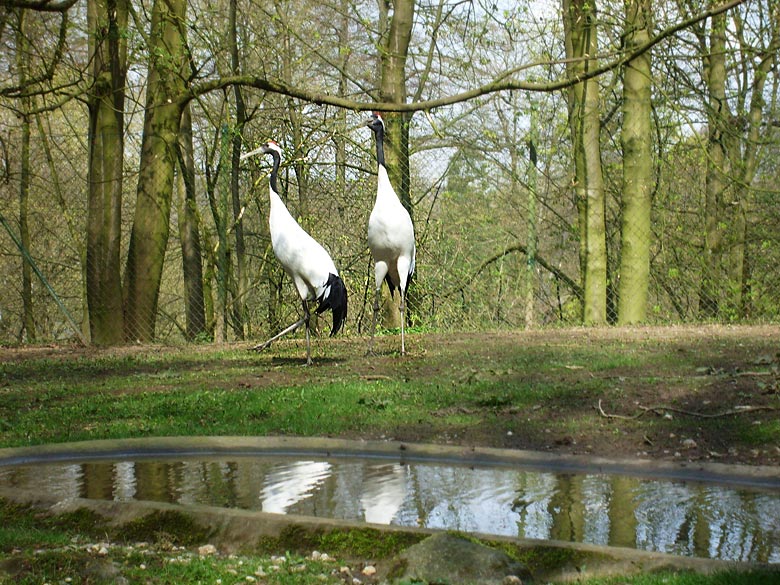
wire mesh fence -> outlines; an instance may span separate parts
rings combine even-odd
[[[409,292],[409,325],[424,330],[544,327],[582,324],[584,295],[581,217],[571,187],[571,171],[540,156],[533,187],[528,179],[530,160],[522,156],[509,165],[506,155],[453,146],[419,148],[412,136],[409,192],[417,239],[417,268]],[[120,262],[114,284],[122,302],[110,316],[125,342],[138,341],[137,331],[151,331],[154,341],[261,339],[297,319],[302,309],[293,285],[274,257],[268,233],[268,160],[255,157],[242,162],[236,175],[238,200],[232,199],[229,151],[211,153],[212,160],[201,159],[189,197],[180,172],[169,187],[159,184],[152,195],[169,199],[170,211],[159,242],[134,241],[133,229],[143,218],[137,211],[147,194],[138,188],[138,162],[133,153],[126,154],[116,258]],[[780,282],[778,236],[780,213],[771,191],[751,190],[744,205],[725,204],[719,216],[719,242],[713,253],[707,241],[710,218],[705,213],[702,168],[660,161],[648,232],[639,234],[649,247],[648,277],[633,290],[621,285],[621,255],[626,237],[622,217],[620,183],[607,167],[604,299],[607,325],[620,321],[620,294],[646,299],[646,323],[747,322],[780,322]],[[26,199],[21,199],[17,172],[0,186],[0,343],[65,341],[90,336],[91,300],[104,291],[89,290],[89,272],[104,270],[106,260],[90,250],[89,229],[98,229],[88,211],[87,151],[72,135],[48,136],[55,164],[40,145],[32,149],[32,175]],[[293,215],[329,251],[347,284],[350,308],[345,334],[364,335],[372,323],[373,267],[367,247],[366,227],[376,194],[376,164],[369,132],[356,129],[345,158],[337,162],[336,148],[322,140],[312,148],[286,147],[279,188]],[[158,246],[159,285],[146,272],[134,276],[152,289],[151,322],[128,322],[134,289],[128,286],[128,257],[139,243]],[[184,261],[194,250],[185,237],[186,205],[192,206],[200,268],[193,274]],[[192,302],[202,303],[202,322],[191,321]],[[193,278],[202,292],[192,293]]]

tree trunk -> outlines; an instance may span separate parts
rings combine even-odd
[[[176,153],[182,106],[177,100],[184,92],[184,67],[186,59],[182,24],[187,6],[185,0],[155,0],[152,10],[152,23],[150,39],[150,60],[135,216],[130,241],[124,287],[125,327],[127,340],[147,342],[154,338],[157,308],[168,236]]]
[[[229,130],[226,124],[221,127],[220,136],[219,161],[218,166],[220,173],[217,177],[216,188],[214,195],[210,200],[217,236],[217,244],[215,256],[216,279],[217,289],[215,312],[216,324],[215,338],[222,342],[227,341],[227,330],[229,322],[229,302],[228,295],[230,275],[230,260],[228,240],[229,210],[229,178],[227,171],[230,158],[230,143]]]
[[[568,93],[569,122],[574,152],[575,173],[574,186],[579,217],[580,237],[580,255],[584,294],[583,321],[587,324],[606,324],[606,287],[607,265],[605,214],[605,197],[600,152],[599,90],[597,80],[592,79],[572,86]],[[571,60],[567,64],[569,77],[576,77],[588,71],[597,65],[596,60],[590,57],[598,52],[595,3],[584,0],[563,0],[567,58]]]
[[[188,103],[183,112],[178,144],[179,150],[179,175],[183,193],[181,200],[179,215],[179,232],[182,250],[182,263],[184,284],[186,323],[186,338],[191,342],[206,333],[206,327],[203,282],[203,272],[199,226],[200,225],[195,192],[195,168],[190,107]]]
[[[121,273],[121,212],[123,181],[125,79],[126,75],[127,45],[123,32],[127,25],[128,10],[125,0],[89,0],[88,11],[92,65],[93,91],[89,98],[89,143],[86,283],[90,333],[92,342],[99,345],[112,345],[124,342]]]
[[[722,263],[723,240],[722,209],[726,190],[727,158],[724,145],[724,121],[730,117],[726,95],[725,35],[726,18],[724,14],[713,16],[710,37],[710,52],[705,57],[705,78],[709,95],[708,124],[707,167],[705,190],[705,221],[704,260],[702,268],[699,308],[700,316],[704,318],[714,318],[719,314],[721,295],[719,283],[723,282]]]
[[[31,126],[29,113],[31,108],[30,97],[23,97],[21,101],[21,142],[20,165],[19,208],[19,222],[20,238],[23,249],[29,252],[31,248],[31,241],[28,220],[28,214],[30,179],[30,144]],[[29,262],[22,256],[22,293],[24,330],[27,342],[34,342],[37,336],[33,308],[32,285],[32,268]],[[30,54],[30,48],[27,36],[26,13],[25,9],[18,9],[17,50],[17,63],[20,87],[24,87],[27,82]]]
[[[618,300],[618,323],[622,325],[645,321],[648,299],[650,264],[650,247],[652,239],[651,220],[652,167],[651,132],[651,85],[650,52],[648,51],[626,64],[624,72],[622,145],[623,149],[623,174],[620,273]],[[651,24],[651,0],[633,0],[626,4],[626,19],[625,50],[629,52],[649,39]]]
[[[336,193],[346,193],[347,183],[346,179],[347,149],[346,129],[347,121],[347,111],[343,108],[336,110],[337,126],[341,131],[334,134],[332,139],[335,147],[335,180]],[[349,0],[341,0],[341,21],[338,34],[339,47],[349,47],[350,40],[349,27],[350,21]],[[340,53],[341,60],[339,65],[338,92],[339,97],[346,97],[348,84],[347,67],[351,52],[343,49]],[[338,207],[343,219],[342,208]]]
[[[246,121],[246,109],[240,85],[233,86],[236,110],[236,126],[232,141],[231,178],[231,194],[234,228],[236,267],[236,277],[235,292],[232,307],[232,325],[235,337],[240,340],[245,339],[247,322],[246,300],[248,295],[249,283],[246,265],[246,250],[242,217],[243,213],[240,195],[240,160],[243,132]],[[232,74],[240,75],[240,58],[238,48],[237,9],[237,0],[230,0],[229,13],[229,24],[230,30],[228,34],[231,56]]]
[[[538,131],[538,126],[535,100],[532,96],[530,107],[529,135],[528,139],[529,161],[527,176],[528,186],[527,248],[525,274],[525,312],[524,321],[526,329],[535,325],[535,313],[534,308],[536,273],[536,256],[538,239],[537,230],[537,176],[538,176],[536,147]]]
[[[733,21],[743,54],[755,52],[758,58],[742,61],[742,78],[744,83],[737,106],[738,111],[745,113],[744,117],[737,119],[733,117],[728,120],[729,133],[725,145],[731,168],[735,176],[732,196],[728,206],[732,212],[731,219],[728,264],[730,303],[734,318],[744,318],[748,316],[748,275],[749,271],[748,254],[748,229],[754,221],[753,212],[754,195],[752,190],[761,151],[765,148],[766,142],[761,136],[766,123],[764,111],[766,104],[765,84],[776,64],[777,54],[780,49],[780,18],[776,12],[767,17],[766,21],[760,20],[758,25],[766,28],[768,42],[760,48],[753,46],[753,39],[746,40],[744,21],[736,15]]]
[[[394,0],[393,5],[393,12],[380,46],[380,100],[395,103],[404,103],[407,99],[406,76],[405,68],[414,17],[415,0]],[[413,219],[413,209],[410,191],[409,129],[411,113],[386,113],[384,117],[386,129],[385,140],[385,148],[386,166],[389,178],[399,198]],[[393,303],[388,294],[383,300],[383,327],[388,328],[400,328],[400,313],[398,309],[401,295],[397,295]],[[414,311],[415,302],[412,294],[408,301],[406,314],[409,319]]]

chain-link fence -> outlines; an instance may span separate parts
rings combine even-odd
[[[581,324],[583,316],[583,262],[581,217],[573,194],[571,170],[540,143],[534,169],[522,144],[517,157],[495,150],[453,144],[425,149],[412,133],[409,191],[417,239],[417,269],[409,293],[409,325],[424,330],[511,328]],[[120,301],[109,318],[125,331],[124,341],[135,342],[134,331],[151,331],[155,341],[261,339],[299,318],[301,301],[273,255],[267,228],[269,159],[252,158],[242,162],[235,176],[239,189],[232,191],[230,142],[195,145],[195,176],[189,192],[180,172],[171,187],[139,190],[138,162],[133,149],[141,137],[128,136],[120,214],[113,293]],[[645,323],[780,321],[779,210],[771,190],[747,189],[742,203],[723,202],[717,217],[718,246],[711,246],[712,220],[705,212],[705,164],[700,156],[658,162],[649,233],[640,234],[649,249],[649,274],[634,292],[620,286],[623,231],[636,228],[622,221],[619,166],[605,165],[605,283],[606,323],[615,324],[620,316],[619,294],[647,297]],[[87,156],[85,148],[76,135],[49,135],[46,147],[38,140],[31,152],[31,177],[26,199],[20,198],[19,173],[12,167],[0,189],[0,343],[65,341],[89,334],[90,300],[105,291],[89,291],[90,274],[110,270],[110,259],[88,249],[88,231],[103,229],[88,212]],[[370,132],[352,127],[345,153],[324,139],[306,148],[286,148],[279,185],[290,210],[332,256],[350,292],[346,335],[366,335],[372,318],[373,268],[367,248],[366,227],[376,191],[376,166]],[[167,196],[171,214],[158,242],[133,227],[150,219],[138,210],[140,205],[164,206]],[[154,263],[140,262],[135,286],[128,286],[128,256],[141,250],[147,256],[158,245],[159,285],[154,279]],[[144,315],[143,311],[127,311],[145,286],[153,322],[128,322],[128,315]],[[202,303],[201,321],[191,319],[193,303]]]

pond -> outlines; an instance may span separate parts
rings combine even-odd
[[[740,561],[780,562],[780,488],[764,485],[730,484],[556,469],[530,469],[512,465],[465,465],[455,462],[418,459],[411,461],[381,457],[329,457],[251,455],[240,454],[121,457],[0,465],[0,487],[42,490],[62,498],[78,497],[122,501],[139,500],[216,506],[260,511],[538,539],[547,539],[626,547],[681,555]]]

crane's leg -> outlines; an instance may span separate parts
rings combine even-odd
[[[401,327],[401,356],[405,355],[405,304],[406,300],[405,298],[411,263],[408,257],[402,256],[397,259],[397,266],[399,282],[400,306],[399,304]]]
[[[310,313],[307,302],[305,299],[302,303],[303,305],[305,325],[306,341],[306,366],[311,365],[310,346]]]
[[[376,291],[373,309],[373,318],[367,355],[374,355],[374,340],[380,307],[381,287],[389,268],[388,264],[383,261],[377,261],[375,265],[375,283]]]
[[[299,320],[288,327],[267,341],[263,343],[257,345],[250,349],[257,351],[261,351],[266,349],[275,341],[288,334],[297,330],[300,326],[304,325],[306,321],[305,317]]]
[[[374,348],[373,350],[374,342],[375,332],[377,324],[379,311],[380,308],[379,299],[381,295],[381,288],[377,288],[374,301],[373,308],[373,316],[370,339],[368,348],[367,355],[374,355]]]
[[[401,355],[405,355],[405,294],[402,288],[400,294],[400,307],[401,335]]]

